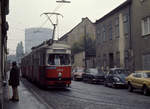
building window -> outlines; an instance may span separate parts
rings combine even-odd
[[[142,19],[142,35],[146,35],[150,34],[150,17],[146,17]]]
[[[97,41],[100,45],[101,39],[101,34],[100,30],[97,30]]]
[[[125,58],[129,58],[129,54],[128,50],[125,50],[125,55],[124,53],[125,57]]]
[[[103,66],[104,70],[106,70],[107,62],[107,58],[106,54],[103,54]]]
[[[128,13],[127,15],[126,13],[123,17],[124,30],[124,34],[127,38],[128,37],[129,27],[129,26]]]
[[[112,23],[110,23],[108,27],[108,31],[109,39],[112,40]]]
[[[143,55],[142,62],[143,60],[143,70],[150,70],[150,66],[149,68],[150,64],[150,54],[145,54],[147,55]]]
[[[116,53],[116,63],[117,67],[120,67],[120,52],[118,50]]]
[[[102,31],[102,39],[104,43],[106,40],[106,30],[105,26],[103,26]]]
[[[125,68],[127,68],[128,70],[129,66],[129,54],[128,50],[125,50],[125,55],[124,53],[125,57],[125,60],[124,58],[125,64]]]
[[[119,37],[119,17],[116,17],[115,22],[115,36],[118,37]]]

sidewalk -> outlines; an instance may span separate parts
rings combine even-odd
[[[4,100],[4,109],[48,109],[48,107],[46,105],[36,98],[36,96],[27,89],[21,81],[20,82],[20,86],[18,87],[19,93],[19,102],[15,102],[9,101],[9,97],[10,99],[12,95],[12,91],[10,86],[6,86],[4,89],[5,93],[4,97],[5,95]]]

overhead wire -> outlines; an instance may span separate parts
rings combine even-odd
[[[17,19],[17,21],[12,18],[9,17],[8,19],[10,19],[16,22],[16,24],[20,24],[18,25],[22,24],[25,28],[27,25],[19,21],[19,23]],[[51,12],[56,12],[63,4],[60,4],[56,6],[56,8]],[[44,23],[41,24],[39,28],[40,29],[41,28],[47,23],[48,19],[47,18],[44,22]],[[24,33],[25,30],[17,27],[17,28],[14,26],[15,29],[21,31],[23,31]],[[16,39],[7,39],[10,41],[16,41]],[[52,16],[51,14],[50,17]],[[11,49],[11,51],[12,51],[12,50]],[[14,49],[14,51],[15,51],[15,50]]]

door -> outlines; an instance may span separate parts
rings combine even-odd
[[[109,53],[109,68],[113,68],[114,66],[114,57],[113,53]]]

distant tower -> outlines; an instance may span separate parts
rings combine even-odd
[[[40,44],[44,41],[48,40],[52,38],[52,30],[48,28],[29,28],[25,30],[25,53],[27,53],[31,52],[31,48],[34,46],[36,46]]]
[[[22,41],[18,43],[16,49],[16,56],[17,62],[19,62],[20,64],[21,60],[21,59],[24,55],[24,50]]]

